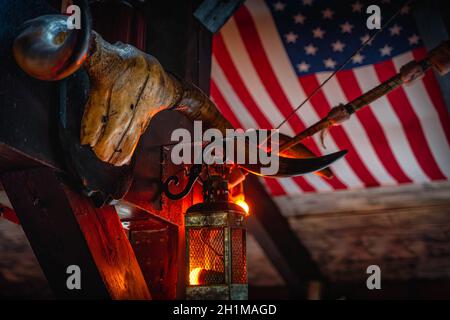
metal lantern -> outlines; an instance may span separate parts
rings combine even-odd
[[[246,213],[240,206],[228,201],[228,190],[227,181],[220,176],[211,176],[203,183],[203,192],[204,202],[194,205],[188,209],[185,216],[187,267],[187,277],[186,295],[187,299],[205,299],[242,300],[247,299],[248,293],[246,259]]]

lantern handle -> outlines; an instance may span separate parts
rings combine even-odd
[[[175,185],[179,185],[179,178],[176,176],[171,176],[167,178],[165,182],[162,183],[161,190],[169,199],[174,200],[179,200],[183,198],[188,194],[189,194],[192,189],[194,184],[200,175],[202,168],[202,164],[195,164],[190,168],[188,176],[189,176],[188,181],[185,187],[181,192],[176,194],[171,192],[169,188],[172,183],[175,183]]]

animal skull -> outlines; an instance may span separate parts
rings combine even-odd
[[[102,39],[100,35],[90,29],[89,17],[82,17],[86,27],[81,30],[68,30],[64,22],[67,17],[60,15],[52,15],[37,18],[25,23],[21,33],[16,37],[13,50],[16,60],[21,68],[33,77],[44,80],[59,80],[71,74],[83,65],[89,75],[91,84],[89,98],[85,108],[81,126],[80,139],[82,144],[90,145],[98,158],[105,162],[118,166],[126,165],[131,159],[140,137],[144,132],[153,116],[162,109],[172,108],[184,113],[190,120],[202,120],[205,127],[219,129],[223,134],[227,128],[232,128],[229,122],[223,117],[209,97],[192,84],[183,82],[164,70],[156,58],[139,50],[131,45],[121,43],[111,44]],[[323,157],[317,157],[300,143],[294,148],[285,152],[280,155],[280,169],[279,176],[289,176],[322,170],[319,174],[330,177],[332,173],[326,167],[346,153],[339,152]],[[253,168],[247,168],[250,172],[259,173]],[[90,10],[81,10],[86,16]]]

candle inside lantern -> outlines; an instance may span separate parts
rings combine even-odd
[[[242,206],[246,207],[244,194],[232,199],[228,194],[226,181],[220,176],[213,176],[204,181],[203,189],[204,202],[196,204],[188,209],[185,216],[186,235],[187,279],[186,293],[187,299],[235,299],[239,300],[247,298],[247,284],[245,238],[245,220],[246,213]],[[241,205],[236,204],[238,200],[242,200]]]
[[[246,215],[249,215],[249,206],[246,202],[245,200],[240,199],[235,202],[238,205],[245,211]]]
[[[199,280],[200,280],[200,275],[203,270],[205,270],[205,269],[198,267],[192,270],[189,275],[189,281],[190,285],[199,285],[201,284]]]
[[[189,275],[189,284],[192,285],[206,285],[208,281],[207,280],[208,278],[213,279],[219,277],[223,277],[223,273],[218,271],[210,270],[199,267],[197,267],[192,270]]]

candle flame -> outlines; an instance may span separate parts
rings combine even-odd
[[[199,285],[199,278],[200,274],[204,269],[200,267],[197,267],[192,270],[189,275],[189,281],[190,285]]]
[[[235,203],[241,207],[245,211],[248,216],[249,212],[249,206],[245,201],[240,199],[241,200],[237,200]]]

